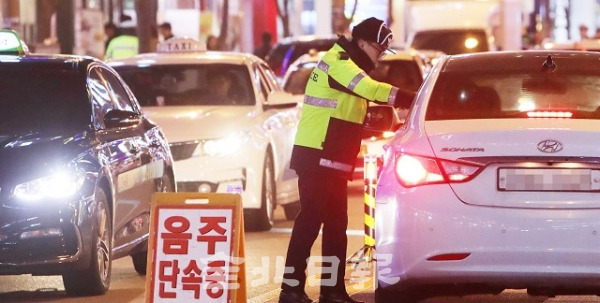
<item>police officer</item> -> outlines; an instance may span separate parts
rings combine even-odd
[[[403,91],[386,83],[375,81],[367,75],[388,50],[393,34],[381,19],[368,18],[353,28],[351,41],[341,35],[333,47],[326,53],[313,71],[306,86],[304,103],[292,153],[291,167],[297,172],[301,209],[295,220],[287,254],[286,265],[279,299],[279,303],[298,302],[313,302],[304,291],[307,263],[311,248],[318,235],[322,224],[322,270],[319,303],[357,303],[347,293],[344,282],[347,242],[346,232],[348,220],[347,211],[347,182],[351,177],[360,147],[363,123],[368,105],[368,100],[392,105],[396,104],[406,108],[411,104],[414,94]]]
[[[124,31],[124,29],[120,29],[121,34],[113,38],[109,43],[106,50],[104,60],[107,61],[111,59],[118,59],[130,57],[138,54],[139,50],[139,41],[138,37],[131,32]]]

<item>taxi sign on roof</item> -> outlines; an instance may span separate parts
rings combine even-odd
[[[23,42],[17,32],[10,30],[0,30],[0,54],[23,55],[28,53],[28,49],[27,45]]]
[[[189,38],[173,38],[158,44],[157,48],[157,52],[162,53],[178,53],[201,52],[206,51],[206,47],[205,43],[200,42],[196,40]]]

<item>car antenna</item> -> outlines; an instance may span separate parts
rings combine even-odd
[[[545,71],[549,70],[554,71],[557,67],[551,56],[552,55],[548,55],[546,60],[545,61],[542,66],[542,70]]]

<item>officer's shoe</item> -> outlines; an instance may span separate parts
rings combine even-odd
[[[351,298],[347,293],[343,292],[333,292],[331,293],[321,294],[319,298],[319,303],[365,303],[362,301],[357,301]]]
[[[304,291],[284,290],[283,289],[280,293],[279,299],[278,303],[312,303],[313,301],[308,297]]]

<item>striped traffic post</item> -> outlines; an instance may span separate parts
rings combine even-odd
[[[353,254],[347,259],[347,263],[351,263],[354,270],[360,263],[365,263],[365,268],[369,267],[374,259],[375,253],[375,234],[374,230],[375,226],[375,192],[376,188],[378,167],[377,162],[377,155],[367,154],[364,157],[364,175],[363,179],[364,183],[364,230],[365,236],[364,241],[365,243],[363,247]]]

